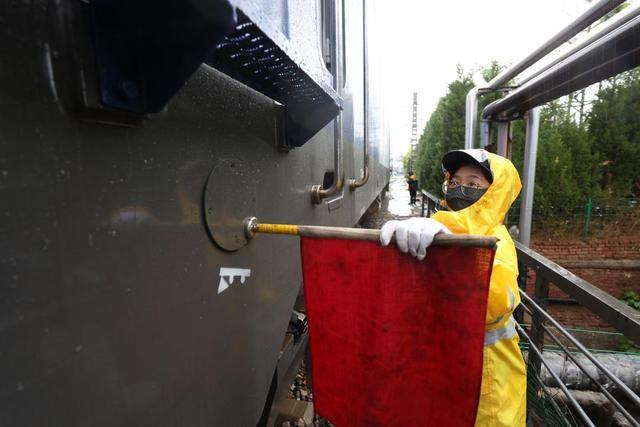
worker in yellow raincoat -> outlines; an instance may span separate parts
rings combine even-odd
[[[431,218],[413,218],[403,221],[389,221],[382,227],[380,240],[383,245],[388,245],[394,233],[400,250],[409,253],[421,260],[426,256],[426,250],[437,233],[468,234],[494,236],[499,239],[491,276],[487,310],[482,383],[476,426],[499,427],[520,427],[525,425],[526,411],[526,373],[525,366],[518,344],[519,340],[512,315],[520,300],[517,282],[518,271],[516,251],[512,240],[503,223],[505,215],[521,189],[520,178],[513,164],[507,159],[480,149],[450,151],[443,157],[442,164],[445,176],[444,190],[446,203],[451,210],[438,212]]]

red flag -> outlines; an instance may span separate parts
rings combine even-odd
[[[377,242],[350,240],[301,238],[302,258],[306,303],[309,325],[314,403],[316,411],[338,427],[377,426],[474,426],[481,384],[486,303],[494,251],[489,249],[453,247],[430,247],[425,261],[418,261],[394,247],[381,247]]]

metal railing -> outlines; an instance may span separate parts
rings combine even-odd
[[[521,339],[529,343],[526,360],[529,381],[540,376],[543,365],[555,383],[565,396],[573,413],[583,426],[596,426],[587,413],[549,364],[544,355],[545,337],[549,337],[573,364],[583,372],[595,389],[600,392],[631,425],[640,427],[640,424],[631,413],[640,411],[640,397],[608,368],[602,363],[581,343],[547,312],[546,308],[549,301],[549,284],[554,284],[571,298],[616,329],[626,337],[636,343],[640,343],[640,313],[614,297],[520,243],[516,242],[520,274],[518,279],[521,292],[521,305],[516,317],[518,321],[517,329]],[[438,198],[423,190],[422,195],[423,217],[426,209],[427,216],[437,209],[443,209]],[[527,292],[527,275],[531,269],[535,276],[533,298]],[[583,354],[596,368],[598,375],[576,357],[577,352]],[[524,312],[531,317],[531,325],[525,325],[523,321]],[[573,348],[563,344],[558,335],[570,343]],[[542,382],[536,382],[535,387],[539,388],[546,387]],[[612,388],[602,382],[598,377],[605,378]],[[626,406],[619,401],[620,397],[624,398]],[[634,412],[629,409],[630,405],[635,407]],[[615,389],[618,399],[612,394]],[[533,391],[534,396],[540,393]]]
[[[562,382],[545,362],[543,355],[545,336],[549,337],[562,351],[584,374],[599,392],[600,391],[633,426],[640,426],[630,413],[590,371],[561,341],[557,336],[558,332],[573,345],[578,352],[583,354],[615,387],[628,401],[640,408],[640,398],[623,382],[606,367],[583,345],[545,310],[549,297],[549,282],[553,283],[592,312],[609,323],[630,339],[637,341],[640,331],[640,314],[625,304],[523,245],[516,243],[520,266],[522,291],[521,292],[523,311],[529,314],[532,320],[529,335],[522,327],[518,327],[520,335],[530,344],[527,360],[529,372],[540,377],[541,363],[545,366],[565,395],[584,425],[594,425]],[[530,267],[535,273],[534,297],[532,298],[526,293],[526,275]],[[554,332],[546,325],[553,325]]]
[[[430,217],[433,212],[434,214],[437,210],[441,210],[445,209],[441,203],[440,199],[431,193],[425,190],[421,190],[422,197],[421,198],[421,216],[424,217],[426,212],[426,217]]]

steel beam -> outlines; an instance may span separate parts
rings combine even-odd
[[[477,117],[478,93],[479,88],[475,87],[468,92],[466,99],[465,124],[465,149],[470,149],[474,148],[474,140]]]
[[[519,228],[519,241],[528,247],[530,243],[533,201],[534,195],[535,177],[539,123],[540,119],[539,108],[538,106],[527,113],[526,124],[525,152],[522,195],[521,202]]]
[[[480,124],[480,148],[485,148],[490,144],[491,138],[491,123],[492,122],[483,120]]]
[[[496,128],[497,126],[497,154],[503,157],[507,158],[507,149],[509,138],[510,122],[498,122]]]

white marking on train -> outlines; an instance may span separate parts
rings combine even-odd
[[[244,284],[247,277],[250,277],[251,273],[250,269],[235,268],[221,267],[219,273],[220,279],[217,293],[219,294],[226,290],[234,281],[236,277],[240,277],[240,283]]]

